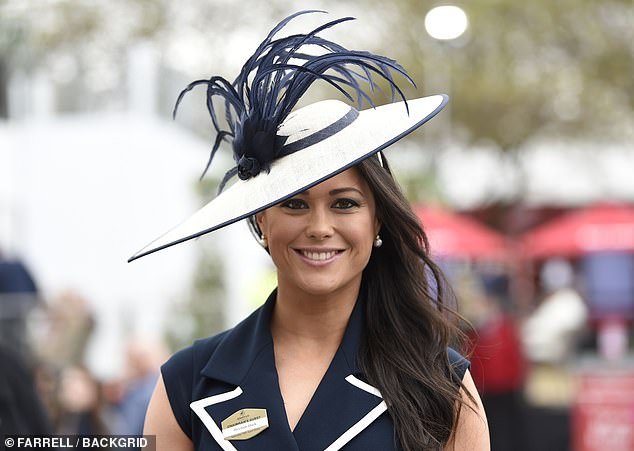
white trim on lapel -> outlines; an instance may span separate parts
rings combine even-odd
[[[207,428],[214,439],[224,451],[238,451],[229,441],[225,440],[220,429],[205,409],[206,407],[233,399],[241,395],[243,393],[242,388],[238,387],[231,391],[194,401],[190,403],[190,407],[196,414]]]
[[[324,451],[335,451],[339,450],[357,435],[370,425],[374,421],[384,412],[388,409],[385,401],[381,401],[381,403],[379,404],[338,438],[329,446]],[[374,395],[380,398],[382,398],[379,390],[372,386],[360,380],[353,375],[349,375],[344,379],[348,382],[358,388]]]
[[[355,386],[359,388],[380,398],[382,398],[380,391],[376,388],[367,383],[360,380],[353,375],[346,376],[346,381]]]

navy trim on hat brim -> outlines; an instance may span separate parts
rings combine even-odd
[[[356,165],[362,161],[390,146],[420,127],[437,115],[448,103],[449,97],[445,94],[438,94],[442,99],[438,106],[420,121],[416,123],[401,133],[388,140],[372,150],[324,176],[301,187],[295,190],[246,213],[237,216],[231,219],[182,238],[177,239],[168,243],[152,248],[152,243],[158,241],[164,236],[181,226],[180,224],[172,229],[143,248],[137,253],[128,259],[128,263],[140,258],[170,247],[215,231],[261,212],[317,185]]]

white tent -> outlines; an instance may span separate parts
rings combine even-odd
[[[480,147],[468,148],[457,146],[446,149],[440,156],[438,164],[439,174],[439,187],[450,204],[458,208],[472,208],[494,201],[520,198],[529,206],[555,205],[571,206],[603,201],[634,201],[634,146],[625,144],[608,144],[601,142],[586,142],[540,139],[528,143],[520,149],[516,159],[510,154],[505,155],[495,148]]]
[[[22,258],[32,271],[45,296],[53,296],[63,290],[74,290],[90,301],[98,320],[98,327],[91,354],[93,369],[103,374],[116,369],[120,343],[124,333],[159,334],[168,303],[180,296],[189,288],[194,268],[196,247],[191,245],[178,246],[129,264],[126,259],[143,246],[199,208],[195,185],[208,157],[209,144],[172,123],[133,114],[98,114],[52,118],[34,121],[3,124],[0,129],[0,246],[7,253]]]

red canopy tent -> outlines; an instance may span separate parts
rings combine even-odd
[[[619,204],[599,204],[564,214],[526,233],[521,240],[521,245],[524,255],[533,258],[542,258],[554,256],[576,256],[592,252],[607,251],[634,251],[634,206]]]
[[[432,254],[441,257],[486,260],[503,260],[507,254],[507,244],[505,239],[502,235],[477,221],[465,215],[451,212],[437,207],[427,207],[419,206],[414,209],[421,221],[430,241]]]

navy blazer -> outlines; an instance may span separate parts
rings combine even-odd
[[[353,451],[387,451],[399,449],[392,421],[379,391],[365,381],[357,362],[357,356],[363,332],[363,302],[356,302],[341,344],[324,376],[294,430],[290,430],[278,382],[270,326],[272,312],[276,296],[274,291],[265,304],[234,328],[215,336],[199,341],[172,356],[161,369],[168,396],[175,418],[183,430],[192,440],[195,450],[286,451],[332,451],[342,449]],[[236,412],[248,408],[264,408],[267,412],[269,427],[251,439],[227,441],[223,438],[220,422]],[[461,379],[470,364],[451,348],[448,353],[457,375]]]

